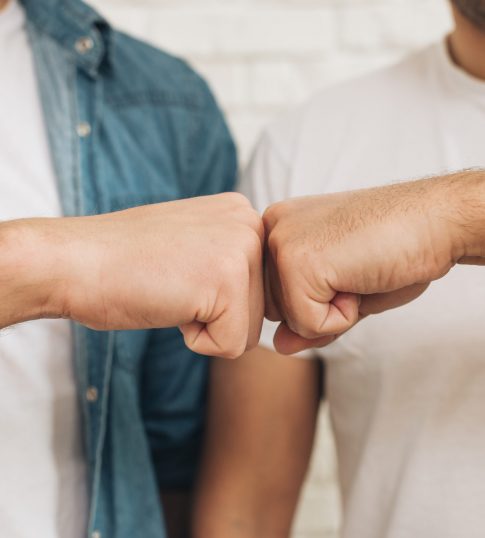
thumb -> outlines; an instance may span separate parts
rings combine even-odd
[[[376,314],[408,304],[423,294],[429,286],[429,282],[425,284],[415,284],[392,292],[368,295],[363,295],[361,301],[360,310],[360,314],[364,317],[368,315]]]
[[[324,347],[336,340],[339,336],[333,335],[326,336],[316,339],[305,339],[295,333],[283,322],[278,328],[275,334],[274,340],[274,344],[276,351],[284,355],[292,355],[308,349],[315,349]]]
[[[323,302],[318,299],[314,299],[307,296],[299,296],[293,295],[293,299],[288,305],[286,309],[287,313],[287,323],[289,327],[293,332],[306,339],[313,339],[320,338],[324,336],[340,334],[348,330],[359,321],[359,312],[360,296],[352,293],[343,293],[337,292],[329,302]]]

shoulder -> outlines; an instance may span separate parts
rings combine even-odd
[[[190,108],[196,110],[213,112],[217,110],[217,105],[211,91],[206,82],[186,61],[130,36],[122,32],[112,29],[110,35],[110,79],[116,86],[117,91],[125,91],[132,95],[140,93],[155,100],[161,100],[170,105]]]
[[[214,193],[232,189],[235,180],[236,158],[234,145],[223,115],[207,83],[185,61],[116,30],[110,30],[108,60],[101,70],[99,80],[103,105],[100,120],[103,124],[104,139],[108,149],[104,156],[105,160],[122,155],[124,163],[123,169],[129,183],[130,178],[139,176],[138,167],[144,169],[143,189],[159,192],[162,183],[174,192],[173,196],[182,197]]]
[[[356,108],[375,104],[377,108],[389,103],[393,104],[412,95],[421,90],[427,82],[430,63],[433,47],[428,47],[409,56],[397,63],[392,65],[356,78],[351,79],[319,92],[304,105],[303,112],[309,115],[324,112],[328,114],[338,108],[338,113],[355,111]]]
[[[331,138],[336,132],[346,128],[351,124],[355,124],[361,117],[376,119],[388,115],[390,111],[402,106],[407,102],[412,102],[423,93],[423,89],[427,83],[430,66],[432,62],[433,52],[435,45],[416,52],[398,63],[360,77],[351,79],[321,90],[301,105],[289,111],[270,125],[263,136],[263,140],[281,155],[288,156],[290,161],[301,138],[310,132],[312,136],[318,133]]]

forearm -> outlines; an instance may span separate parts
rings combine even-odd
[[[48,317],[60,317],[62,313],[62,287],[63,278],[61,272],[62,265],[44,230],[46,221],[40,219],[4,222],[0,224],[0,329],[25,321]]]
[[[260,499],[257,485],[252,489],[255,493],[254,498],[250,494],[246,496],[239,491],[235,491],[230,486],[225,488],[224,495],[209,495],[207,499],[198,506],[192,532],[192,538],[205,538],[209,536],[213,538],[289,538],[294,514],[296,501],[292,503],[283,514],[280,507],[273,506],[280,501],[276,495],[273,503],[271,498]]]
[[[205,447],[195,502],[193,533],[194,538],[286,538],[290,535],[294,514],[312,450],[316,419],[319,407],[321,370],[319,362],[283,357],[259,347],[234,363],[213,362],[211,374],[209,416]]]
[[[481,258],[485,256],[485,170],[469,170],[443,178],[444,185],[443,198],[448,210],[448,218],[455,224],[454,228],[457,232],[455,239],[455,250],[454,255],[458,261],[463,258],[471,262],[473,258]]]

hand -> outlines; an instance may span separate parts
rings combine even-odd
[[[19,222],[24,230],[23,237],[33,236],[37,247],[30,241],[28,250],[37,254],[41,251],[45,261],[42,272],[47,275],[56,306],[45,306],[43,315],[68,317],[96,330],[143,329],[179,326],[189,347],[196,352],[206,355],[234,358],[256,345],[259,339],[264,309],[264,297],[262,281],[262,254],[263,228],[261,219],[242,195],[230,193],[215,196],[147,206],[99,216],[62,219],[41,219]]]
[[[266,314],[269,319],[282,322],[275,336],[275,346],[278,351],[289,354],[308,348],[325,346],[354,325],[363,317],[405,304],[422,294],[430,282],[443,276],[459,261],[477,263],[483,255],[484,235],[475,233],[477,226],[483,230],[484,199],[483,174],[475,180],[465,173],[452,176],[347,193],[296,199],[276,204],[265,211],[264,220],[267,236],[266,287]],[[470,199],[480,216],[476,220],[468,208]]]

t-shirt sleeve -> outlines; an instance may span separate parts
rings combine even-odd
[[[266,131],[261,138],[246,169],[243,173],[240,181],[238,190],[248,198],[259,213],[263,214],[266,208],[272,204],[285,199],[289,197],[291,172],[291,165],[285,154],[286,150],[278,146],[270,131]],[[265,320],[263,326],[260,342],[260,346],[274,351],[273,340],[275,332],[279,324]],[[311,350],[297,355],[302,358],[312,358],[315,354]]]

